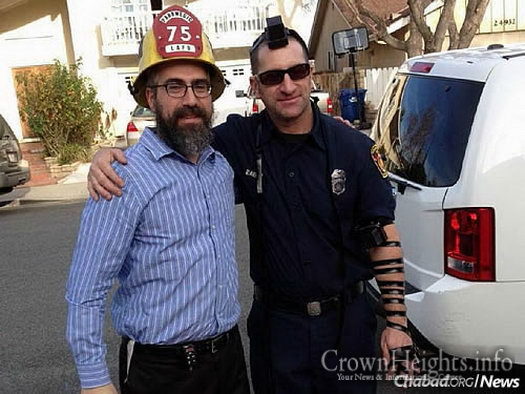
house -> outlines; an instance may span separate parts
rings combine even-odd
[[[229,113],[235,112],[245,114],[247,102],[244,96],[248,91],[251,69],[249,57],[249,50],[255,40],[265,28],[267,17],[281,14],[285,25],[294,28],[303,36],[309,37],[313,10],[304,5],[311,3],[315,4],[315,0],[290,1],[284,0],[249,0],[241,2],[237,0],[200,0],[188,4],[187,8],[200,18],[203,24],[203,28],[210,38],[215,54],[217,65],[221,70],[229,83],[222,96],[214,103],[215,113],[215,122],[222,122]]]
[[[241,2],[233,0],[203,0],[197,1],[174,0],[0,0],[0,87],[3,98],[0,102],[0,112],[9,123],[23,146],[30,147],[25,150],[26,156],[39,152],[32,144],[39,143],[21,120],[17,97],[16,74],[28,70],[39,70],[53,63],[57,59],[64,64],[71,64],[80,58],[82,63],[80,72],[91,80],[98,92],[98,98],[104,105],[106,113],[117,113],[109,131],[114,135],[124,134],[130,113],[136,105],[127,88],[128,82],[138,74],[138,49],[140,41],[152,24],[154,16],[166,7],[176,4],[185,6],[199,17],[215,49],[217,64],[230,83],[223,96],[215,104],[216,112],[222,112],[222,117],[232,111],[244,113],[245,100],[244,93],[248,87],[250,74],[249,49],[253,42],[265,27],[265,18],[281,12],[285,13],[285,22],[293,27],[308,19],[308,10],[304,6],[287,8],[290,4],[283,0],[249,0]],[[311,32],[309,26],[303,27],[303,31]],[[316,0],[303,0],[306,4]],[[309,12],[310,20],[314,12]]]
[[[29,161],[32,176],[31,185],[54,183],[44,162],[42,156],[43,149],[40,143],[21,120],[17,97],[16,74],[28,70],[37,72],[57,60],[65,64],[71,64],[80,58],[82,63],[80,73],[90,78],[97,90],[99,100],[103,102],[106,113],[116,113],[117,117],[109,131],[115,134],[123,134],[129,115],[135,104],[127,89],[127,81],[137,73],[138,58],[137,54],[138,44],[145,31],[151,24],[154,16],[165,4],[159,0],[0,0],[0,83],[3,99],[0,103],[0,111],[11,126],[20,141],[24,158]]]
[[[332,45],[332,33],[354,27],[345,15],[348,7],[349,0],[336,1],[332,0],[318,0],[309,46],[311,55],[315,60],[316,72],[341,72],[349,65],[347,56],[339,59],[334,55]],[[502,43],[525,42],[525,0],[491,0],[477,34],[472,41],[471,46],[487,46],[494,43]],[[365,70],[365,86],[368,90],[367,97],[374,107],[378,105],[389,77],[406,58],[406,53],[389,46],[384,42],[371,35],[369,49],[356,54],[356,58],[358,67]],[[409,10],[406,0],[363,0],[364,7],[382,18],[386,23],[389,32],[395,37],[403,40],[408,36]],[[427,22],[431,28],[437,25],[443,4],[443,0],[428,0],[428,5],[425,10]],[[459,29],[465,17],[467,0],[458,0],[456,4],[455,13],[456,22]],[[442,49],[447,49],[448,43],[446,39]]]
[[[272,0],[254,0],[242,2],[234,0],[200,0],[187,5],[188,9],[202,20],[203,29],[208,35],[213,47],[217,65],[229,83],[221,97],[214,104],[216,123],[224,121],[228,114],[234,112],[244,114],[246,103],[245,94],[248,89],[251,68],[249,58],[249,49],[266,25],[265,20],[274,9]]]
[[[18,73],[27,70],[37,70],[53,63],[55,59],[67,64],[73,64],[78,58],[82,61],[81,73],[90,78],[97,89],[99,99],[104,103],[106,112],[116,111],[119,115],[111,130],[115,133],[123,129],[127,118],[134,105],[133,100],[126,88],[127,81],[136,74],[138,61],[137,50],[141,35],[151,24],[153,15],[161,9],[161,1],[147,0],[0,0],[0,54],[0,85],[5,99],[0,104],[0,110],[8,120],[18,137],[24,142],[31,136],[29,131],[20,121],[15,78]]]
[[[91,79],[107,112],[116,111],[117,117],[110,131],[117,135],[124,133],[129,115],[135,104],[126,84],[138,73],[138,47],[141,39],[152,23],[154,16],[164,8],[173,4],[184,5],[200,19],[214,47],[218,66],[230,83],[223,97],[216,103],[216,107],[226,107],[247,90],[250,72],[249,57],[249,48],[265,26],[265,18],[281,11],[287,12],[284,1],[264,0],[251,0],[240,2],[233,0],[224,0],[220,2],[213,0],[188,1],[183,0],[0,0],[0,51],[4,56],[0,56],[0,86],[4,99],[0,104],[0,111],[21,140],[31,136],[20,120],[15,81],[16,74],[25,70],[36,70],[52,63],[56,59],[71,65],[76,59],[82,58],[81,73]],[[298,12],[295,7],[286,18],[294,26],[305,20],[305,12],[301,6]],[[305,31],[311,32],[308,25]]]
[[[340,10],[333,0],[319,0],[318,2],[309,43],[310,55],[314,58],[317,72],[340,72],[349,65],[348,57],[338,58],[334,53],[332,45],[332,34],[337,31],[348,29],[353,27],[344,15],[344,10]],[[391,0],[387,2],[379,0],[364,0],[364,5],[372,12],[386,20],[392,34],[398,38],[403,38],[407,31],[408,14],[409,12],[406,0]],[[377,41],[375,37],[371,37],[369,50],[357,53],[356,59],[359,66],[369,68],[378,68],[398,66],[405,60],[405,53]]]

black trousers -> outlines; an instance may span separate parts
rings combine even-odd
[[[344,321],[341,321],[341,311],[333,310],[317,317],[311,317],[270,309],[258,301],[254,301],[248,320],[248,334],[250,338],[250,357],[252,381],[255,394],[374,394],[376,390],[376,376],[377,348],[375,336],[377,322],[374,312],[367,300],[364,293],[344,308]]]
[[[135,347],[132,354],[128,372],[127,363],[127,345],[124,340],[120,347],[119,362],[119,376],[121,392],[127,394],[249,394],[250,392],[243,349],[238,329],[234,328],[232,337],[225,346],[215,353],[197,354],[197,361],[191,371],[183,355],[160,348],[147,348]]]

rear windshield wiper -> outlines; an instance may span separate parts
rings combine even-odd
[[[400,194],[404,194],[407,187],[409,187],[419,191],[423,189],[422,188],[406,181],[398,178],[391,175],[388,176],[389,180],[396,183],[397,185],[397,190]]]

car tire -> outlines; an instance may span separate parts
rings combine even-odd
[[[8,205],[12,203],[15,200],[10,200],[6,201],[0,201],[0,208]]]

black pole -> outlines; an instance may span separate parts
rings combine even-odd
[[[357,78],[356,65],[354,56],[354,52],[350,52],[349,55],[350,66],[352,67],[353,71],[354,81],[354,85],[357,103],[358,113],[358,118],[360,122],[361,127],[362,126],[364,122],[363,117],[363,109],[358,90],[358,82]]]

